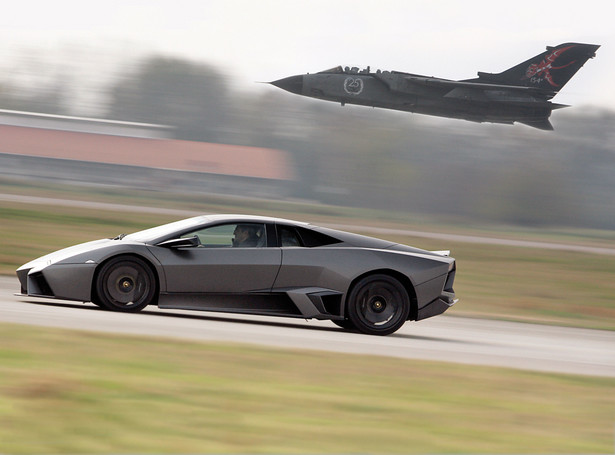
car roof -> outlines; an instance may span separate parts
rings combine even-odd
[[[316,227],[309,223],[275,217],[253,215],[237,214],[207,214],[209,215],[204,215],[194,218],[201,218],[203,222],[211,221],[214,222],[218,221],[223,222],[233,222],[237,221],[250,222],[277,223],[283,223],[309,227],[307,226]]]
[[[157,226],[127,235],[125,239],[145,243],[156,242],[169,239],[178,232],[187,231],[200,225],[223,223],[280,223],[309,228],[315,228],[315,226],[300,222],[280,218],[250,215],[234,214],[207,214],[193,217]]]

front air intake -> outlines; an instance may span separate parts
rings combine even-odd
[[[41,272],[39,272],[28,275],[28,295],[35,295],[42,296],[55,297],[53,292],[47,281]]]

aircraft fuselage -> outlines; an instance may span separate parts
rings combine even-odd
[[[275,86],[299,95],[346,104],[353,104],[482,122],[504,123],[509,124],[520,122],[541,129],[553,129],[548,119],[552,111],[565,106],[549,101],[589,58],[593,57],[599,46],[575,43],[566,43],[555,47],[547,47],[547,51],[502,73],[494,74],[478,72],[479,78],[457,81],[394,71],[381,71],[371,72],[369,68],[364,70],[338,67],[317,73],[293,76],[271,82]]]

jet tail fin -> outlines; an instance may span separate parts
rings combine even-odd
[[[548,46],[546,51],[503,72],[495,74],[478,72],[480,82],[504,84],[531,87],[551,92],[558,92],[576,73],[585,63],[589,59],[594,57],[599,45],[576,43],[565,43],[554,47]]]

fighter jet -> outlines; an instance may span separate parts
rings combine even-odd
[[[293,76],[270,82],[275,86],[296,94],[336,102],[376,107],[472,121],[511,124],[518,122],[543,130],[554,130],[549,118],[553,110],[569,106],[549,102],[585,63],[588,59],[593,58],[600,45],[573,43],[565,43],[554,47],[548,46],[543,53],[500,73],[478,72],[478,78],[457,81],[396,71],[381,71],[371,72],[369,67],[363,70],[341,66],[317,73]]]

